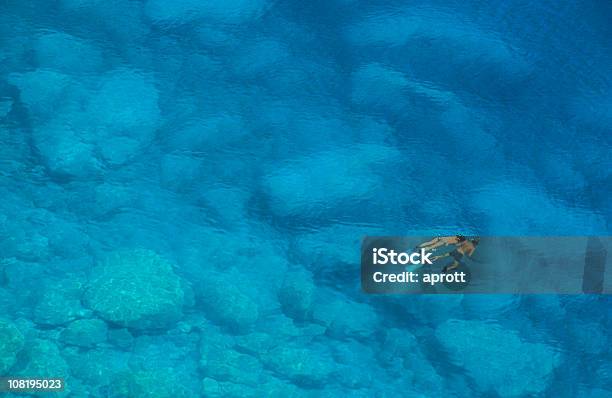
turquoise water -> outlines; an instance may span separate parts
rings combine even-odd
[[[604,296],[372,296],[361,293],[359,281],[359,242],[363,235],[432,235],[458,232],[482,235],[609,235],[611,231],[612,7],[607,2],[555,1],[376,1],[174,0],[119,1],[67,0],[26,2],[4,0],[0,10],[0,376],[65,378],[66,388],[58,397],[435,397],[612,396],[611,300]]]

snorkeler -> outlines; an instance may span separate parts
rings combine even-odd
[[[460,245],[461,243],[467,241],[465,237],[461,235],[457,235],[455,236],[441,237],[437,237],[427,242],[425,242],[417,246],[417,248],[422,249],[429,251],[436,249],[443,246],[456,245]]]
[[[454,262],[444,267],[442,271],[446,272],[450,271],[459,267],[461,263],[461,259],[465,256],[471,257],[476,249],[476,247],[479,243],[479,237],[476,237],[470,240],[465,239],[452,251],[432,258],[432,261],[436,261],[443,258],[448,257],[452,257]]]

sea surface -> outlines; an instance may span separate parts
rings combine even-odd
[[[612,397],[612,297],[600,295],[416,295],[368,295],[360,290],[359,245],[365,235],[591,236],[612,234],[612,5],[606,1],[542,1],[168,0],[0,1],[0,377],[63,378],[66,388],[46,396],[79,397],[582,397]]]

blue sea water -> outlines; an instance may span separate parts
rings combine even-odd
[[[612,230],[612,4],[604,1],[447,1],[109,0],[3,1],[0,11],[0,376],[65,378],[66,389],[55,396],[80,397],[526,397],[612,397],[612,299],[605,296],[370,296],[361,292],[359,282],[359,243],[362,236],[456,233],[487,235],[609,235]]]

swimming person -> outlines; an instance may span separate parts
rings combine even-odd
[[[470,240],[465,239],[452,251],[432,258],[432,261],[436,261],[443,258],[448,257],[453,257],[453,262],[443,268],[442,272],[447,272],[457,268],[461,265],[461,261],[464,256],[471,257],[476,249],[476,247],[479,243],[479,237],[476,237]]]
[[[417,248],[427,250],[425,251],[430,251],[438,248],[444,246],[454,245],[458,245],[466,241],[465,237],[461,235],[455,235],[457,236],[441,237],[437,237],[427,242],[425,242],[417,246]]]

